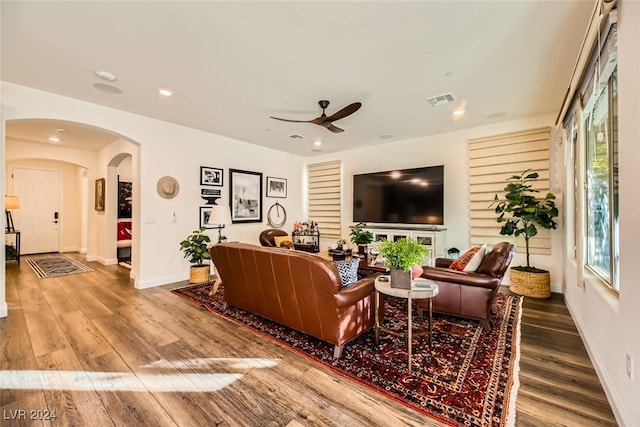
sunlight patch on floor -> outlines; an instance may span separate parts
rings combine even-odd
[[[242,377],[244,373],[223,373],[177,372],[173,374],[157,374],[110,372],[24,370],[6,370],[0,372],[0,389],[35,390],[106,391],[151,392],[211,392],[219,390],[231,384]],[[252,358],[200,358],[168,362],[164,360],[147,365],[142,368],[167,369],[196,369],[209,368],[247,370],[258,368],[267,368],[276,366],[280,360]]]

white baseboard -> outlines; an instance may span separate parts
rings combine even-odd
[[[140,289],[144,289],[159,286],[165,285],[186,280],[190,277],[188,273],[187,274],[183,274],[167,276],[154,278],[143,280],[135,279],[134,284],[135,288]]]

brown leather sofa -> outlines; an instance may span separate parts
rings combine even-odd
[[[222,243],[213,246],[210,251],[213,262],[222,281],[226,303],[243,309],[323,340],[335,345],[334,358],[340,358],[344,345],[372,327],[374,323],[374,276],[364,278],[343,288],[338,270],[331,262],[314,254],[277,248],[271,248],[243,243]]]
[[[439,287],[439,293],[433,300],[433,312],[457,316],[479,320],[485,330],[490,330],[489,317],[493,301],[514,254],[515,246],[508,242],[501,242],[494,245],[492,249],[485,255],[481,263],[475,272],[466,272],[449,269],[449,265],[455,260],[437,257],[435,267],[424,266],[422,277],[436,281]],[[428,308],[428,300],[418,300],[417,304],[420,311]]]

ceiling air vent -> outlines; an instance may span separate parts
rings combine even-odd
[[[438,106],[453,102],[455,98],[454,97],[452,93],[448,93],[440,95],[431,97],[427,99],[430,104],[435,107]]]

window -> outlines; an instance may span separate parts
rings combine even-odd
[[[617,71],[615,68],[597,96],[590,109],[583,112],[586,150],[586,217],[586,266],[614,289],[618,289],[617,267],[618,263],[618,202],[617,127]]]
[[[308,179],[308,210],[309,220],[317,222],[321,237],[340,239],[341,235],[341,161],[333,161],[307,165]]]

